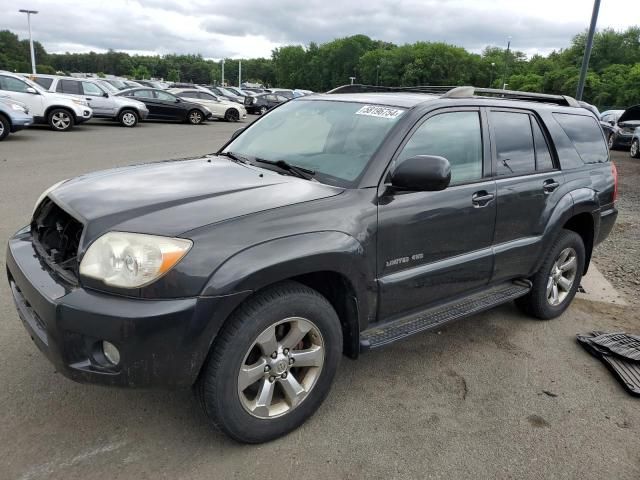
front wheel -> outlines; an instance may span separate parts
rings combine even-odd
[[[259,114],[262,115],[266,114],[268,110],[269,109],[265,106],[261,106],[259,110]]]
[[[640,158],[640,142],[638,139],[634,139],[631,145],[630,152],[630,156],[633,158]]]
[[[607,142],[609,150],[613,150],[615,146],[615,137],[613,133],[610,133],[608,137]]]
[[[516,300],[516,304],[526,313],[536,318],[545,320],[557,317],[563,313],[572,301],[579,287],[585,262],[585,249],[582,237],[575,232],[568,230],[562,230],[552,247],[548,252],[541,267],[532,279],[532,289],[527,295]]]
[[[56,131],[68,131],[73,127],[74,123],[74,118],[72,114],[67,110],[63,109],[54,109],[49,113],[48,118],[48,122],[51,128]]]
[[[339,320],[330,303],[316,291],[296,282],[287,282],[267,288],[250,299],[227,322],[211,347],[211,352],[197,385],[204,410],[212,423],[236,440],[249,443],[258,443],[275,439],[298,427],[315,412],[329,392],[341,356],[342,346],[342,333]]]
[[[118,115],[118,120],[121,125],[125,127],[131,128],[137,125],[139,120],[138,115],[135,111],[131,110],[124,110]]]
[[[10,125],[8,120],[2,115],[0,115],[0,142],[4,139],[9,135],[10,131]]]
[[[189,123],[193,125],[197,125],[201,124],[204,120],[204,116],[200,110],[194,109],[189,112],[187,118]]]
[[[232,109],[227,110],[225,113],[225,120],[229,122],[238,122],[240,118],[240,116],[238,110],[232,108]]]

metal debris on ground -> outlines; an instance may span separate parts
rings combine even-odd
[[[628,392],[635,396],[640,396],[640,336],[627,334],[623,332],[610,333],[595,331],[585,334],[576,335],[578,342],[590,353],[601,360],[610,370]]]

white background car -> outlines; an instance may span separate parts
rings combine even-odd
[[[0,92],[12,99],[26,104],[34,118],[35,123],[48,123],[54,131],[67,131],[75,125],[89,120],[93,113],[86,100],[78,99],[65,95],[49,92],[33,82],[21,76],[4,71],[0,71]]]
[[[129,97],[116,96],[105,88],[97,80],[51,75],[37,75],[29,77],[48,91],[70,95],[87,101],[93,112],[94,118],[104,118],[118,121],[123,127],[135,127],[139,120],[143,120],[147,117],[149,112],[145,104]]]
[[[217,96],[203,89],[175,88],[167,90],[179,97],[191,102],[200,104],[207,107],[212,113],[214,118],[223,119],[227,121],[237,121],[246,118],[247,114],[246,110],[244,106]]]

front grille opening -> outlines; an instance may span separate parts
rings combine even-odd
[[[34,246],[38,254],[45,263],[68,281],[77,284],[78,270],[77,258],[79,245],[83,229],[83,225],[53,202],[47,197],[36,210],[31,225],[31,230]]]

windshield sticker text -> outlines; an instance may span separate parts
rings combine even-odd
[[[357,115],[361,115],[377,117],[381,118],[394,119],[401,115],[403,112],[403,110],[386,107],[371,105],[364,106],[355,113]]]

